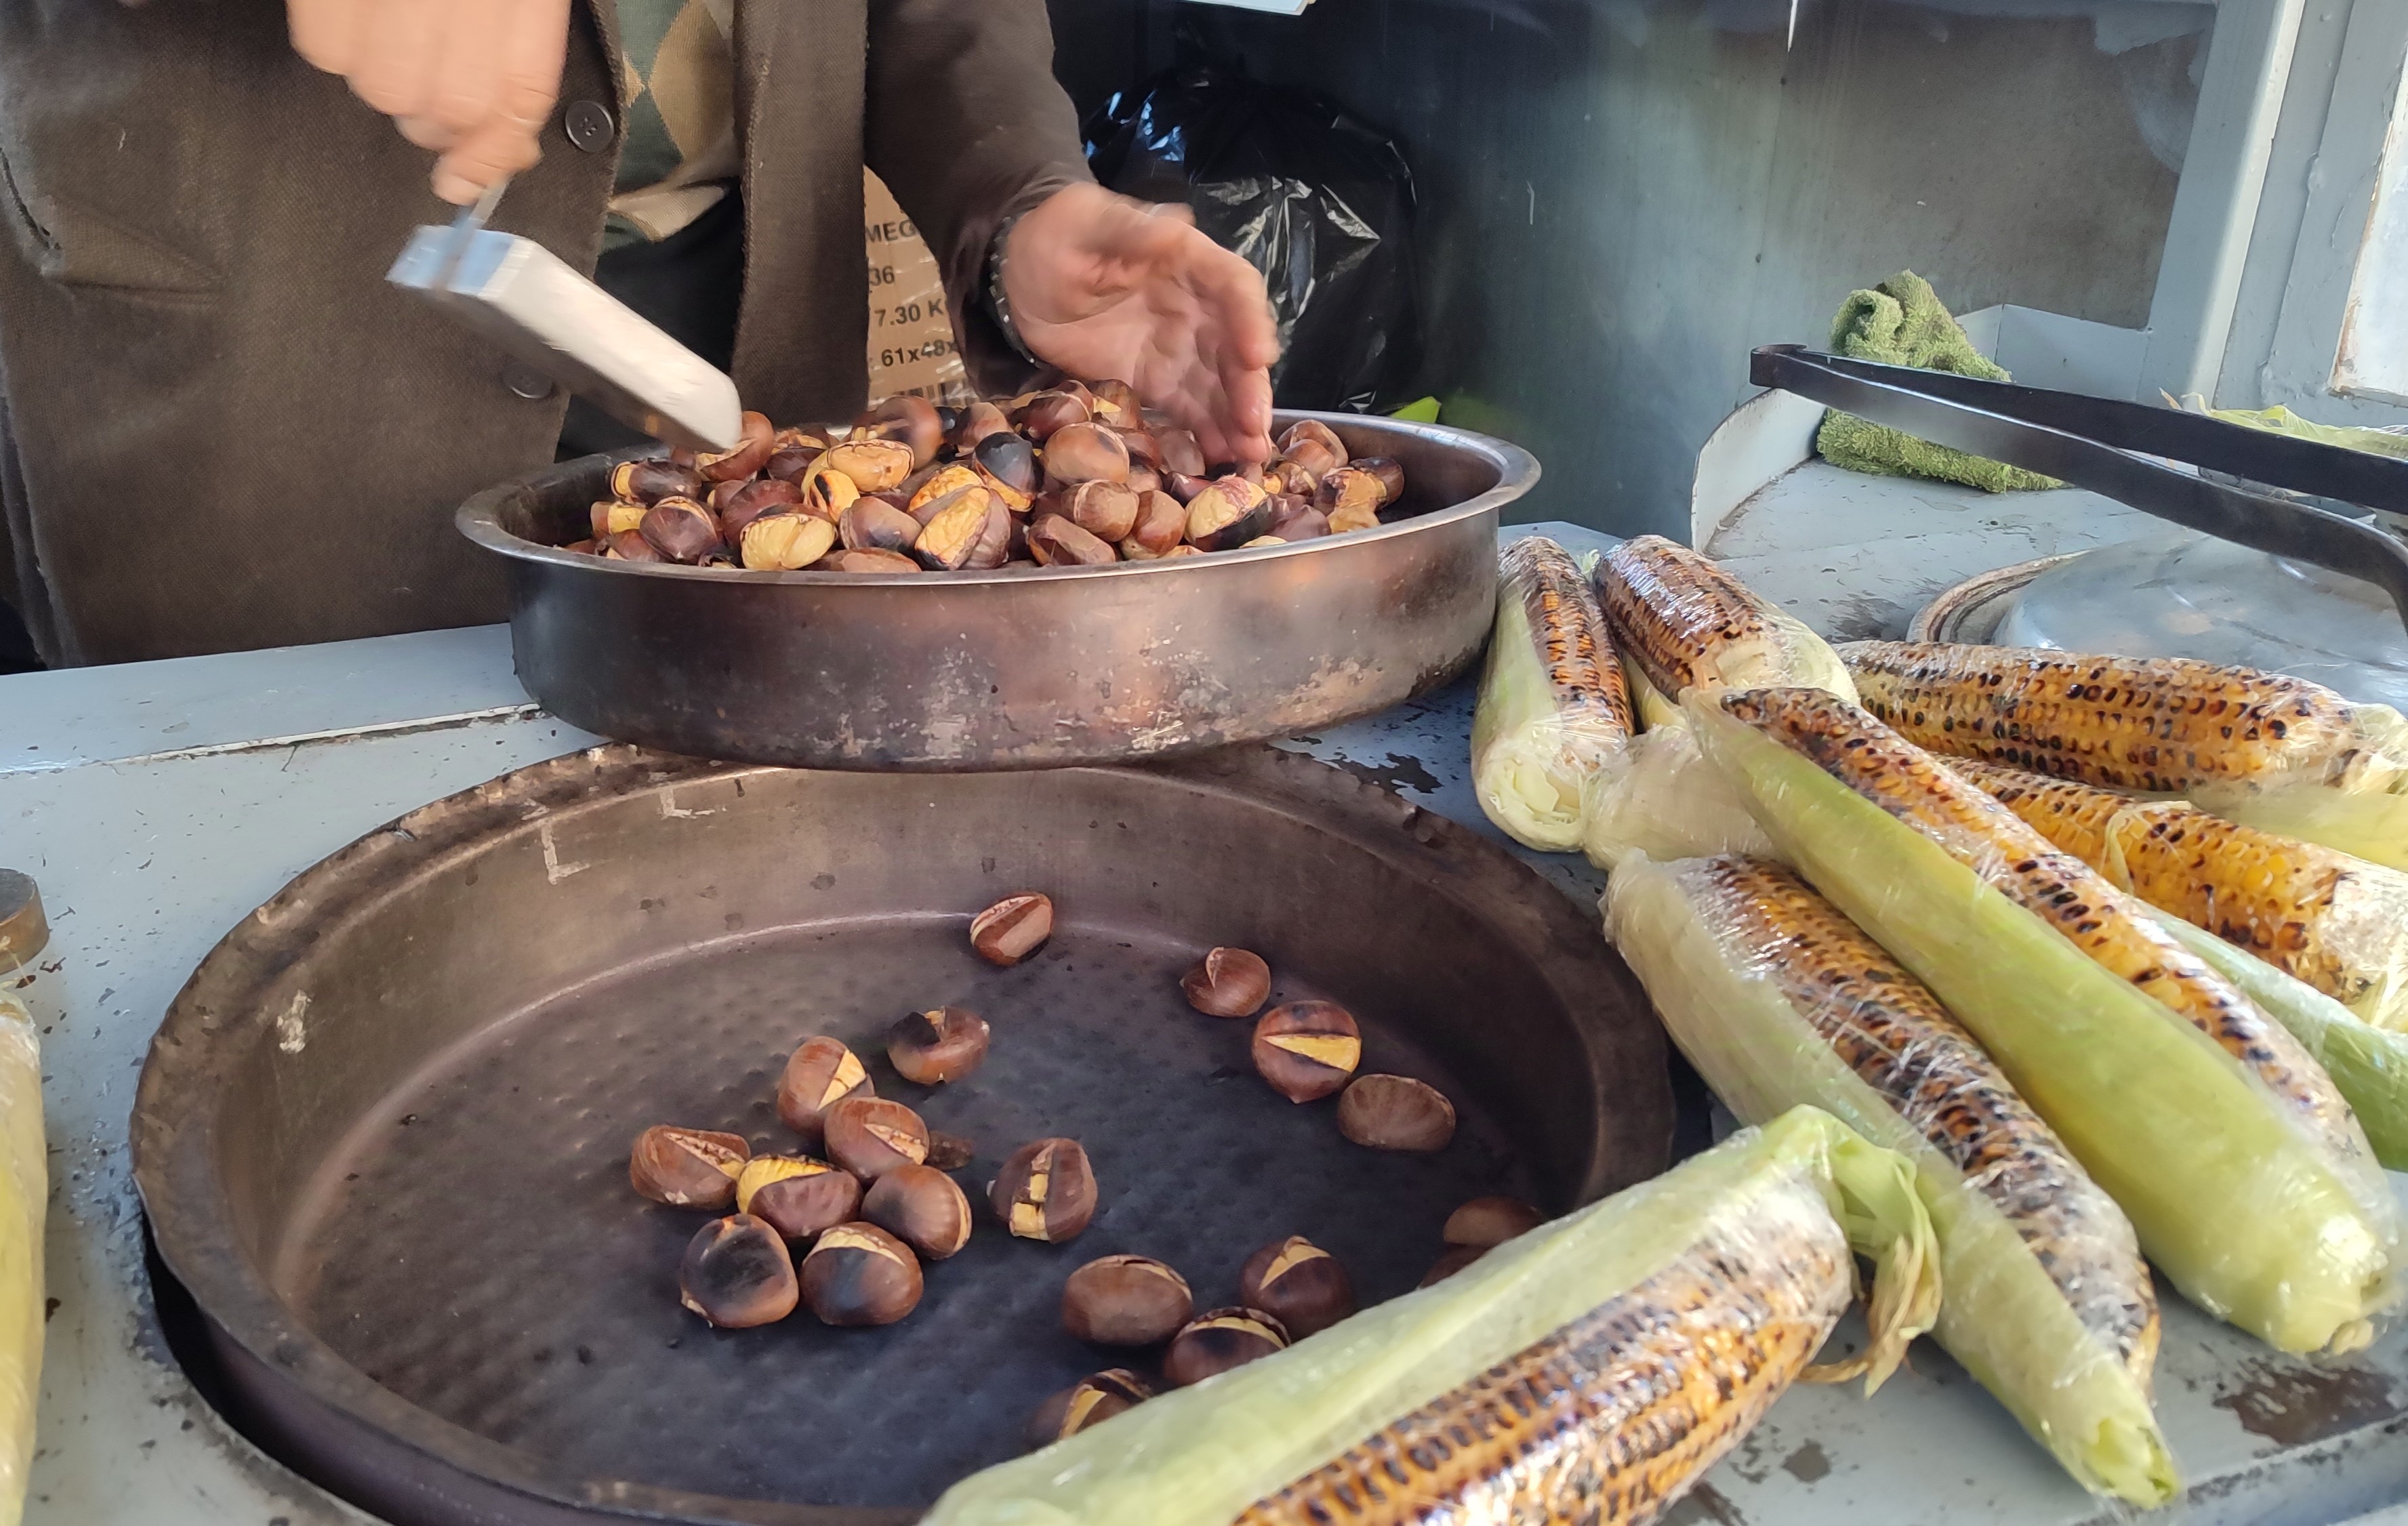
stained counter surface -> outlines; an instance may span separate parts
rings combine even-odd
[[[53,942],[19,989],[43,1026],[51,1191],[48,1258],[50,1312],[30,1520],[36,1526],[306,1526],[369,1520],[253,1448],[201,1399],[170,1356],[152,1306],[125,1137],[134,1088],[152,1029],[194,964],[228,928],[301,870],[397,814],[512,769],[596,742],[531,705],[511,676],[507,631],[495,627],[0,680],[0,863],[35,875],[50,912]],[[2121,1519],[2079,1492],[1956,1365],[1926,1342],[1904,1373],[1870,1402],[1849,1390],[1798,1388],[1668,1520],[1725,1525],[2076,1523]],[[2162,1419],[2191,1490],[2159,1519],[2191,1524],[2407,1526],[2408,1423],[2408,1333],[2338,1362],[2280,1358],[2168,1297],[2157,1383]],[[1420,702],[1288,744],[1392,789],[1419,806],[1484,828],[1467,777],[1471,686],[1461,683]],[[1790,550],[1746,567],[1756,585],[1809,615],[1842,606],[1911,608],[1934,572],[1851,550],[1845,563]],[[1524,854],[1558,889],[1593,906],[1602,877],[1575,858]],[[1570,526],[1545,526],[1578,549],[1605,543]]]

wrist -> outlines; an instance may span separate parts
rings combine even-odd
[[[985,302],[989,315],[1012,350],[1030,364],[1041,364],[1027,344],[1014,318],[1006,280],[1011,237],[1029,207],[1007,216],[989,242],[986,264]]]

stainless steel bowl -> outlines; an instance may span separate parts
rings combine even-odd
[[[1405,465],[1407,518],[1377,530],[1296,545],[1111,567],[891,576],[756,572],[621,563],[555,549],[584,535],[589,504],[606,494],[607,457],[568,463],[480,493],[458,511],[461,531],[508,561],[516,671],[530,693],[559,717],[598,734],[693,756],[837,769],[988,770],[1125,761],[1175,755],[1310,730],[1385,708],[1455,677],[1478,651],[1492,618],[1498,512],[1538,480],[1539,464],[1518,447],[1460,430],[1345,415],[1281,414],[1278,425],[1322,417],[1357,455],[1390,455]]]

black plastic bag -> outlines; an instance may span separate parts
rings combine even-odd
[[[1103,185],[1144,201],[1186,203],[1203,232],[1251,262],[1265,276],[1280,329],[1283,355],[1272,373],[1280,406],[1365,411],[1407,400],[1420,352],[1411,236],[1414,205],[1412,175],[1395,144],[1383,135],[1310,93],[1266,87],[1212,65],[1197,64],[1161,74],[1137,91],[1115,93],[1085,125],[1090,167]]]

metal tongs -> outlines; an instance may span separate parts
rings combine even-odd
[[[389,282],[422,294],[456,319],[500,344],[505,350],[633,428],[669,443],[698,450],[730,450],[740,441],[740,400],[733,380],[530,238],[485,229],[507,182],[490,187],[476,205],[462,209],[451,225],[418,227],[387,275]]]
[[[2408,517],[2408,462],[2258,430],[2186,411],[1833,356],[1793,344],[1760,347],[1752,354],[1751,379],[1942,445],[2057,478],[2164,520],[2246,547],[2372,582],[2387,593],[2408,625],[2408,546],[2378,523],[2214,480],[2165,463],[2178,463],[2278,489]]]

